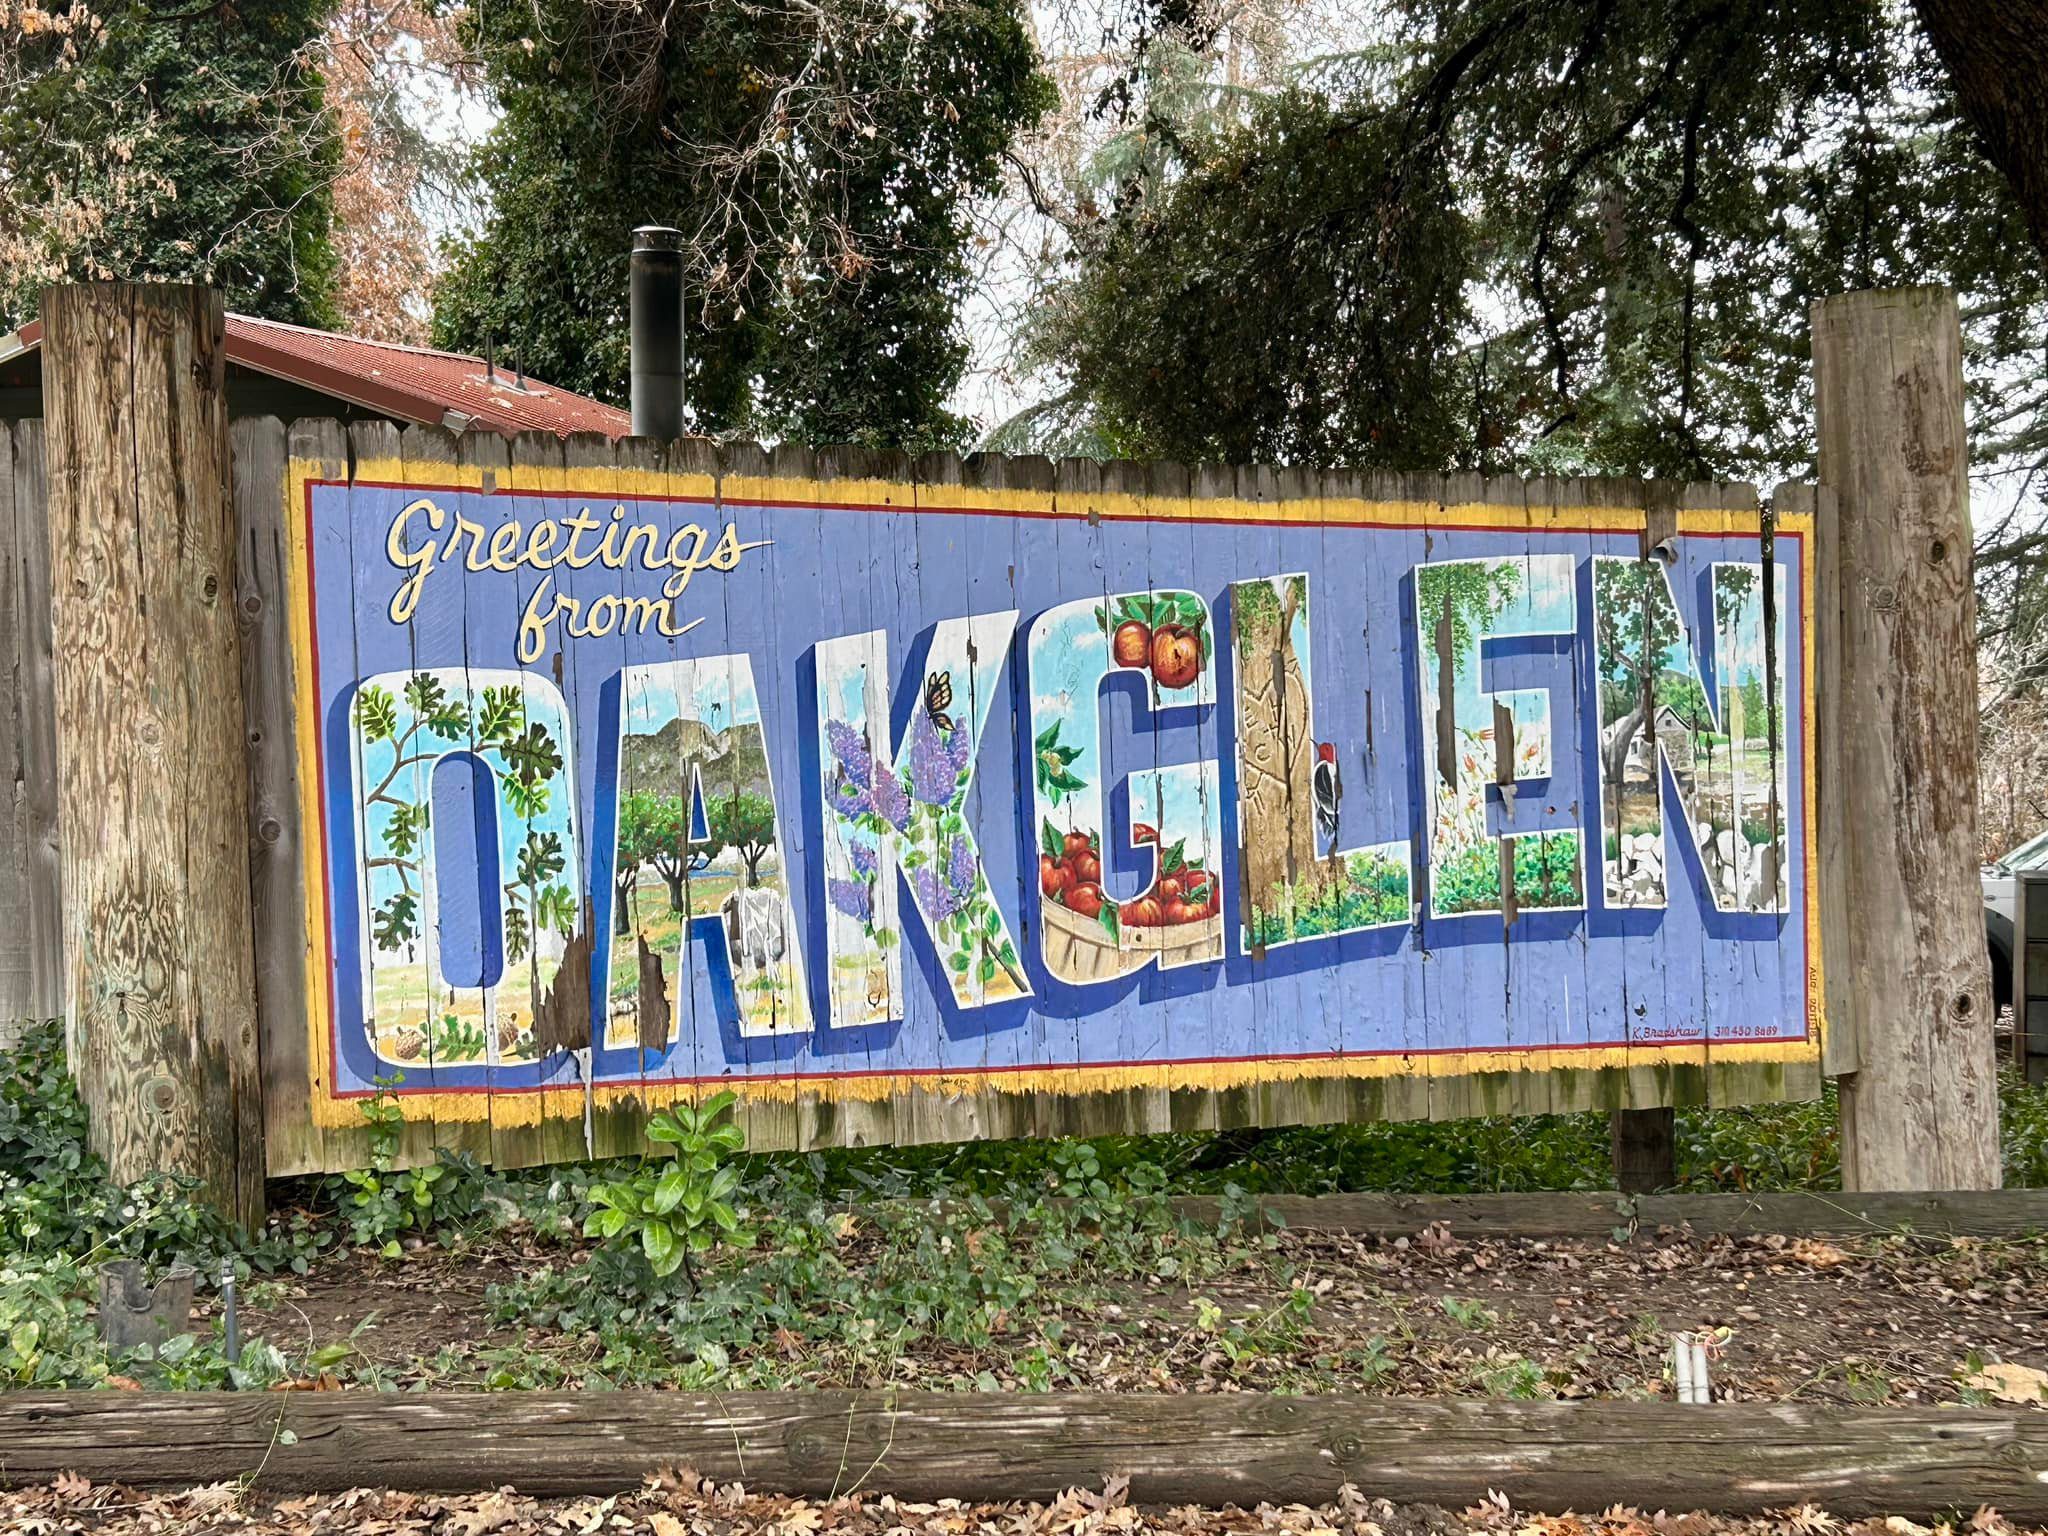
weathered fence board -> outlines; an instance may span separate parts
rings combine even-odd
[[[50,622],[50,563],[42,422],[33,420],[0,426],[0,534],[5,564],[0,584],[0,727],[10,800],[0,828],[0,1024],[0,1049],[11,1043],[22,1020],[56,1018],[64,1013],[64,971],[56,794],[53,655]]]
[[[236,446],[256,481],[240,499],[252,659],[252,784],[264,805],[299,797],[299,826],[254,838],[270,1167],[287,1173],[359,1160],[362,1100],[399,1074],[411,1156],[445,1145],[508,1165],[631,1150],[652,1108],[728,1085],[755,1147],[1236,1126],[1779,1098],[1817,1091],[1822,975],[1813,897],[1811,512],[1762,519],[1750,487],[1389,477],[867,454],[586,439],[459,440],[435,429],[245,422]]]
[[[1465,1506],[1498,1489],[1525,1510],[1596,1509],[1621,1504],[1676,1511],[1750,1512],[1812,1503],[1838,1516],[1936,1516],[1989,1504],[2020,1522],[2048,1518],[2048,1414],[1974,1409],[1853,1409],[1751,1404],[1453,1402],[1333,1397],[849,1393],[588,1393],[0,1394],[0,1477],[19,1484],[70,1473],[142,1486],[186,1486],[248,1478],[267,1491],[329,1491],[373,1484],[422,1491],[471,1491],[509,1484],[529,1496],[619,1492],[659,1469],[682,1467],[755,1490],[825,1497],[861,1490],[912,1499],[1049,1500],[1064,1490],[1126,1476],[1134,1502],[1180,1504],[1329,1501],[1348,1482],[1370,1497]]]

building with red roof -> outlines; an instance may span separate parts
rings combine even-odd
[[[401,423],[439,425],[458,432],[479,428],[507,436],[530,429],[567,435],[582,430],[619,439],[630,432],[629,413],[599,401],[492,365],[475,356],[383,342],[230,313],[226,318],[227,399],[231,418],[266,415],[282,418],[384,419]],[[0,421],[42,416],[41,325],[37,321],[0,336]]]

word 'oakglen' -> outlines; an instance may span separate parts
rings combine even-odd
[[[1232,501],[1064,509],[1015,491],[854,500],[830,483],[692,498],[665,486],[587,490],[323,481],[307,466],[294,481],[295,581],[313,1037],[335,1123],[394,1068],[410,1092],[544,1095],[563,1083],[650,1096],[719,1079],[756,1095],[1222,1088],[1274,1080],[1585,1067],[1698,1055],[1810,1061],[1816,1045],[1820,967],[1811,880],[1811,567],[1799,519],[1741,532],[1722,514],[1678,514],[1677,534],[1647,555],[1640,512],[1324,501],[1300,511]]]

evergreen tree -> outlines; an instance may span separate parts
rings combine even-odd
[[[329,188],[339,154],[316,63],[330,0],[283,0],[207,6],[179,15],[140,0],[106,0],[47,13],[30,4],[10,22],[0,61],[0,328],[34,319],[37,295],[48,282],[95,279],[206,281],[222,289],[229,309],[314,326],[332,322],[335,275]]]
[[[1808,306],[1831,291],[1933,281],[1962,292],[1983,458],[2048,462],[2048,372],[2039,349],[2048,295],[2020,199],[1993,163],[1912,11],[1867,0],[1608,0],[1536,7],[1519,0],[1403,0],[1391,33],[1344,57],[1321,57],[1247,111],[1244,89],[1191,93],[1182,80],[1210,39],[1163,0],[1144,12],[1155,28],[1110,109],[1145,153],[1099,156],[1107,175],[1080,203],[1068,268],[1035,338],[1120,451],[1151,446],[1338,464],[1771,479],[1811,471]],[[1107,341],[1167,374],[1166,380],[1102,365]],[[1228,382],[1207,401],[1172,381],[1211,366]],[[1342,335],[1364,367],[1301,346],[1300,338]]]
[[[437,296],[436,335],[442,344],[495,349],[559,384],[622,402],[627,378],[627,242],[635,225],[672,224],[686,235],[688,407],[699,429],[922,449],[957,444],[963,428],[945,406],[967,356],[958,325],[972,200],[996,188],[1005,150],[1052,100],[1018,0],[957,0],[915,9],[869,0],[736,7],[705,0],[649,9],[617,0],[540,0],[533,6],[477,8],[468,22],[504,115],[475,161],[494,203],[486,230],[460,251]]]

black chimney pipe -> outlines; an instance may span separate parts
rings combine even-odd
[[[630,313],[630,398],[632,434],[667,439],[680,436],[683,428],[684,358],[681,237],[679,231],[662,225],[635,228],[629,267]]]

